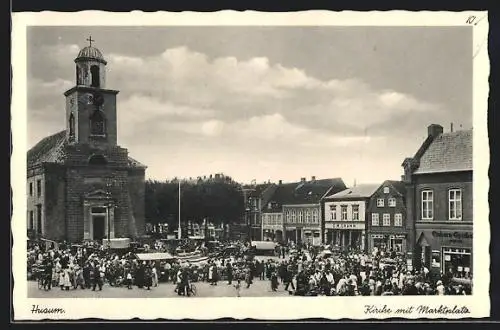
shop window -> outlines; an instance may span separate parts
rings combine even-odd
[[[382,235],[372,235],[373,243],[373,247],[374,247],[380,250],[385,250],[387,247],[387,238]]]
[[[390,249],[391,249],[396,252],[402,252],[403,250],[403,239],[401,238],[391,238],[390,243]]]
[[[461,220],[462,218],[462,196],[461,189],[450,189],[449,192],[449,204],[448,202],[449,208],[449,220]]]
[[[346,205],[342,205],[341,208],[341,220],[343,220],[343,221],[347,220],[347,207]]]
[[[354,221],[358,221],[359,219],[359,205],[353,205],[352,208],[352,220]]]
[[[434,268],[441,269],[441,254],[439,250],[432,250],[431,257],[431,267]]]
[[[372,226],[379,226],[379,214],[377,213],[372,213]]]
[[[443,260],[443,272],[448,273],[452,273],[453,277],[462,278],[469,278],[471,273],[471,249],[461,248],[447,248],[442,248]]]
[[[396,207],[396,199],[394,198],[389,198],[388,201],[388,206],[391,207]]]
[[[401,227],[402,225],[402,214],[400,213],[396,213],[394,216],[394,226],[396,226]]]
[[[378,198],[377,201],[377,207],[384,207],[384,198]]]
[[[431,190],[423,190],[421,194],[421,200],[422,204],[421,215],[422,220],[432,220],[433,218],[433,191]]]
[[[384,213],[383,216],[383,226],[390,226],[390,214],[386,213]]]

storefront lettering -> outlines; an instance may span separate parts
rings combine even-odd
[[[442,238],[447,238],[455,240],[471,239],[473,238],[473,234],[469,232],[447,232],[433,231],[432,234],[433,237]]]
[[[334,224],[334,228],[341,229],[364,229],[364,224]]]

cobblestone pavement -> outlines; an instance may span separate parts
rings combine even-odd
[[[57,287],[49,291],[38,289],[37,283],[33,281],[28,281],[28,297],[31,298],[170,298],[189,299],[186,297],[177,295],[174,291],[175,285],[171,283],[160,283],[159,287],[154,287],[149,290],[133,287],[133,289],[111,287],[105,283],[102,291],[97,291],[78,289],[71,289],[68,291],[64,291]],[[280,285],[277,292],[272,292],[270,288],[270,280],[255,280],[248,290],[243,283],[240,292],[241,297],[258,297],[289,296],[282,285]],[[217,286],[212,286],[207,283],[200,282],[194,283],[197,289],[197,297],[236,297],[236,290],[233,285],[228,285],[227,282],[219,282]]]

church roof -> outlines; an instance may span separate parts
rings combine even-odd
[[[105,64],[107,64],[100,50],[95,47],[91,46],[87,46],[80,50],[80,51],[75,61],[88,60],[95,60]]]
[[[27,151],[27,162],[28,168],[44,163],[63,164],[64,162],[66,139],[66,129],[44,138],[34,146]],[[146,166],[131,157],[128,157],[128,166],[136,168],[146,168]]]
[[[42,163],[63,163],[63,147],[66,140],[66,130],[64,130],[44,138],[29,150],[27,154],[27,162],[28,168]]]

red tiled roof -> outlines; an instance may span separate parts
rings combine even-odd
[[[420,159],[419,166],[413,174],[421,174],[447,172],[462,171],[473,171],[473,165],[472,132],[472,130],[464,130],[460,131],[452,132],[442,134],[435,138],[424,153]]]

